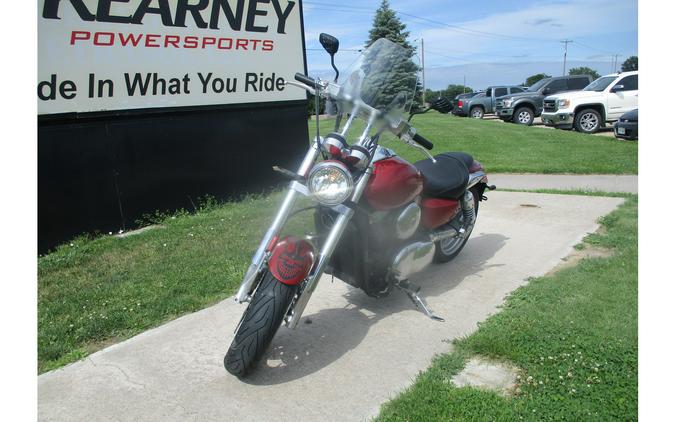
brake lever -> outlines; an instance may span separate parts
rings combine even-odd
[[[404,133],[400,138],[403,142],[412,147],[420,150],[435,164],[437,161],[429,152],[427,149],[420,145],[415,142],[412,138],[409,133]]]
[[[282,85],[289,85],[297,87],[304,89],[313,95],[316,95],[316,91],[315,89],[304,84],[299,82],[294,81],[284,80]]]

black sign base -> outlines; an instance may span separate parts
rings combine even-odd
[[[300,164],[308,145],[306,101],[231,107],[216,107],[120,113],[114,115],[42,117],[38,118],[38,249],[41,254],[82,233],[107,232],[134,228],[136,220],[143,215],[157,211],[192,210],[197,200],[209,194],[219,199],[231,198],[242,193],[259,191],[281,181],[282,177],[271,169],[274,164],[294,170]]]

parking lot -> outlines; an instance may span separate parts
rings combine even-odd
[[[599,136],[614,137],[614,134],[612,125],[606,125],[606,127],[600,129],[592,136]],[[547,129],[556,129],[549,126],[544,125],[540,117],[535,117],[532,127]],[[505,122],[493,115],[487,115],[482,119],[486,120],[498,122],[499,123],[512,124],[514,123]]]

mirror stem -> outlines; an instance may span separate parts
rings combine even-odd
[[[336,75],[334,81],[336,83],[337,83],[339,75],[339,71],[334,62],[334,55],[335,54],[331,55],[331,64],[336,73]]]

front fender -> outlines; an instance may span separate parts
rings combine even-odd
[[[314,262],[315,253],[314,248],[308,241],[291,236],[287,236],[276,243],[272,250],[269,261],[269,269],[273,276],[281,283],[294,286],[297,285],[306,278]]]

